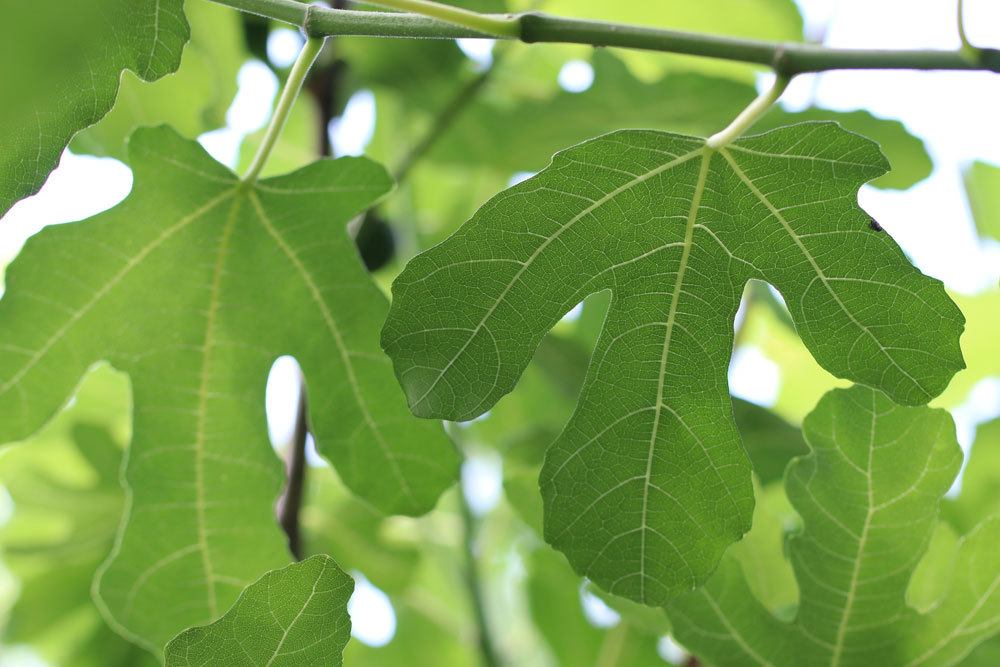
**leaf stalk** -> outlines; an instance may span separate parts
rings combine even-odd
[[[607,22],[560,17],[535,12],[512,15],[487,15],[461,11],[461,15],[439,13],[437,3],[413,0],[378,0],[384,5],[419,7],[423,14],[342,10],[301,4],[292,0],[210,0],[241,10],[299,26],[311,36],[364,36],[442,39],[471,38],[495,38],[517,40],[527,43],[571,43],[682,54],[761,65],[788,76],[804,73],[844,69],[978,70],[1000,72],[1000,49],[975,49],[976,57],[970,60],[962,50],[906,49],[902,50],[830,48],[806,43],[764,41]],[[479,18],[468,21],[467,12]]]
[[[791,77],[779,74],[770,88],[763,92],[752,102],[724,129],[708,138],[705,144],[710,148],[716,150],[724,147],[739,137],[769,109],[781,96],[790,82]]]
[[[286,81],[260,147],[254,157],[243,180],[244,185],[251,185],[256,182],[286,123],[292,108],[301,90],[310,69],[318,57],[326,41],[326,37],[308,37]],[[265,0],[252,0],[257,4]]]
[[[958,0],[957,5],[957,29],[961,43],[960,52],[967,61],[974,64],[979,62],[981,56],[980,49],[972,45],[967,35],[964,19],[964,0]]]

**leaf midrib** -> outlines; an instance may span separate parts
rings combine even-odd
[[[654,456],[663,406],[666,370],[680,295],[693,243],[693,233],[712,158],[714,151],[706,148],[702,153],[702,159],[686,223],[684,240],[667,318],[659,368],[656,400],[650,438],[647,449],[647,456],[644,477],[641,516],[639,581],[640,585],[640,600],[646,601],[645,586],[646,574],[645,569],[647,556],[646,537],[648,526],[648,502]]]
[[[859,579],[869,532],[874,515],[877,511],[874,501],[873,478],[873,463],[877,417],[877,412],[875,400],[875,393],[871,391],[871,417],[870,421],[867,463],[865,472],[867,508],[864,521],[856,550],[854,563],[850,580],[846,594],[846,598],[839,623],[830,663],[831,667],[839,667],[850,618],[856,596],[857,584]]]
[[[210,618],[214,619],[218,614],[215,573],[208,541],[205,490],[205,442],[209,387],[211,376],[212,353],[215,342],[215,332],[225,263],[232,235],[241,205],[241,198],[235,196],[224,227],[214,268],[202,350],[202,365],[199,378],[197,418],[195,436],[195,504],[198,541],[205,581]]]
[[[550,244],[585,217],[630,189],[656,176],[684,163],[702,153],[704,148],[700,147],[644,173],[625,183],[594,202],[561,226],[555,233],[547,237],[532,253],[513,277],[471,332],[466,341],[440,371],[437,376],[421,396],[412,402],[412,407],[416,408],[428,397],[451,367],[465,351],[493,313],[497,309],[520,279]]]

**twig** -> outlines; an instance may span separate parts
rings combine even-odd
[[[301,381],[294,431],[290,446],[288,462],[288,480],[286,489],[279,503],[279,522],[288,539],[289,550],[297,560],[302,560],[303,554],[301,539],[300,514],[305,492],[307,467],[305,451],[308,434],[308,404],[305,383]]]
[[[500,35],[417,14],[339,10],[304,4],[291,0],[211,0],[218,3],[299,26],[312,36],[361,35],[388,37],[450,39],[468,37],[512,39],[528,42],[576,43],[675,53],[751,63],[770,67],[777,73],[789,76],[801,73],[843,69],[983,70],[1000,72],[1000,49],[978,49],[978,58],[972,63],[961,50],[937,50],[842,49],[797,42],[776,42],[696,33],[624,24],[552,16],[541,13],[527,13],[515,15],[481,15],[516,27]]]

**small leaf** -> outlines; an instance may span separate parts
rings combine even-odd
[[[1000,167],[977,161],[972,164],[964,173],[965,189],[976,226],[981,237],[1000,240]]]
[[[153,81],[177,69],[189,30],[183,11],[183,0],[91,0],[87,2],[35,3],[18,0],[2,0],[4,19],[0,26],[0,85],[6,101],[0,109],[0,217],[17,201],[38,191],[74,134],[101,119],[113,106],[123,70],[130,70],[146,81]]]
[[[266,574],[246,589],[228,612],[214,624],[190,629],[180,634],[166,646],[166,667],[242,667],[249,665],[284,667],[338,666],[343,664],[342,653],[350,637],[351,622],[347,612],[347,605],[354,588],[353,580],[328,556],[316,556]]]
[[[384,169],[363,158],[320,161],[293,174],[246,186],[191,141],[164,127],[137,131],[129,142],[136,186],[123,204],[81,223],[49,227],[31,239],[8,272],[7,290],[0,303],[0,442],[19,438],[39,428],[63,404],[88,366],[104,358],[131,377],[134,403],[134,433],[125,474],[132,500],[114,552],[100,575],[98,600],[119,631],[157,653],[181,629],[214,620],[249,582],[289,560],[284,537],[275,521],[274,505],[285,478],[268,440],[264,409],[265,380],[276,357],[288,354],[298,359],[310,389],[310,424],[320,452],[332,461],[347,486],[386,513],[425,513],[457,476],[457,453],[438,425],[411,418],[375,338],[388,306],[360,263],[344,225],[392,187]]]
[[[666,605],[679,640],[708,662],[721,667],[750,665],[858,667],[876,665],[911,667],[954,664],[978,644],[1000,630],[1000,518],[987,519],[960,544],[956,562],[936,576],[951,579],[947,594],[924,615],[906,605],[906,590],[936,526],[939,503],[958,471],[962,459],[950,415],[939,409],[899,407],[874,390],[858,387],[829,392],[806,420],[803,428],[812,453],[795,460],[785,476],[789,499],[805,524],[802,533],[792,538],[788,550],[802,596],[794,622],[785,623],[767,611],[750,590],[735,560],[729,556],[704,587]]]
[[[549,450],[542,473],[546,539],[566,554],[575,569],[612,593],[650,604],[661,603],[706,581],[727,546],[749,529],[753,501],[748,462],[733,422],[726,375],[733,344],[733,321],[747,279],[766,280],[782,292],[802,339],[821,365],[840,376],[880,388],[902,403],[921,404],[939,394],[962,364],[958,343],[964,319],[939,282],[918,273],[887,233],[874,233],[855,199],[859,185],[885,172],[887,164],[874,144],[831,123],[806,123],[751,137],[719,151],[706,148],[704,140],[659,132],[631,130],[612,133],[557,154],[549,168],[492,199],[450,239],[414,259],[393,285],[394,299],[382,338],[413,411],[421,416],[465,421],[480,415],[513,388],[544,334],[588,294],[610,289],[614,296],[573,418]]]

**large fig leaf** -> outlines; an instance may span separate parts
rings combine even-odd
[[[158,652],[179,630],[215,619],[252,580],[289,560],[273,506],[283,483],[282,468],[268,443],[263,394],[269,368],[277,356],[292,355],[300,362],[310,389],[310,421],[320,452],[330,459],[349,488],[385,512],[418,514],[429,510],[457,474],[457,455],[438,425],[411,418],[375,338],[387,304],[361,265],[344,225],[392,187],[384,169],[365,159],[323,160],[293,174],[246,186],[199,147],[166,128],[138,130],[129,144],[136,185],[130,197],[113,209],[81,223],[51,227],[32,238],[8,272],[7,290],[0,305],[0,442],[18,439],[42,426],[63,403],[89,365],[104,358],[130,375],[133,387],[134,433],[125,474],[131,493],[130,509],[115,549],[99,580],[99,600],[120,630]]]
[[[610,592],[650,604],[661,603],[706,581],[726,548],[749,528],[753,502],[749,465],[733,421],[726,371],[733,344],[733,321],[747,279],[769,281],[783,293],[801,337],[819,363],[837,375],[881,389],[901,403],[921,404],[939,394],[963,363],[958,343],[964,319],[939,283],[915,270],[888,234],[874,227],[855,199],[859,186],[887,171],[877,145],[832,123],[806,123],[747,138],[717,152],[696,138],[660,132],[629,130],[609,134],[557,154],[548,169],[490,200],[456,235],[414,259],[393,285],[395,298],[382,337],[413,411],[423,417],[467,420],[483,413],[514,386],[546,331],[588,294],[609,289],[614,295],[574,416],[548,452],[542,474],[546,538],[569,558],[574,567]]]
[[[122,71],[130,70],[149,82],[176,70],[190,32],[183,13],[183,0],[94,0],[53,3],[0,0],[4,20],[0,24],[0,87],[4,92],[4,102],[0,107],[0,217],[18,200],[38,191],[74,134],[102,118],[114,104]]]
[[[960,468],[961,454],[950,417],[945,411],[897,406],[877,391],[857,386],[830,391],[803,423],[811,453],[794,461],[785,476],[789,499],[805,524],[802,533],[792,538],[788,551],[801,594],[797,614],[790,624],[777,619],[755,597],[734,558],[729,556],[705,586],[666,605],[678,639],[709,663],[721,667],[749,665],[838,667],[878,665],[906,667],[953,665],[1000,628],[1000,519],[986,519],[963,540],[953,567],[935,574],[950,581],[945,595],[923,615],[906,604],[906,589],[929,543],[936,524],[939,503]]]

